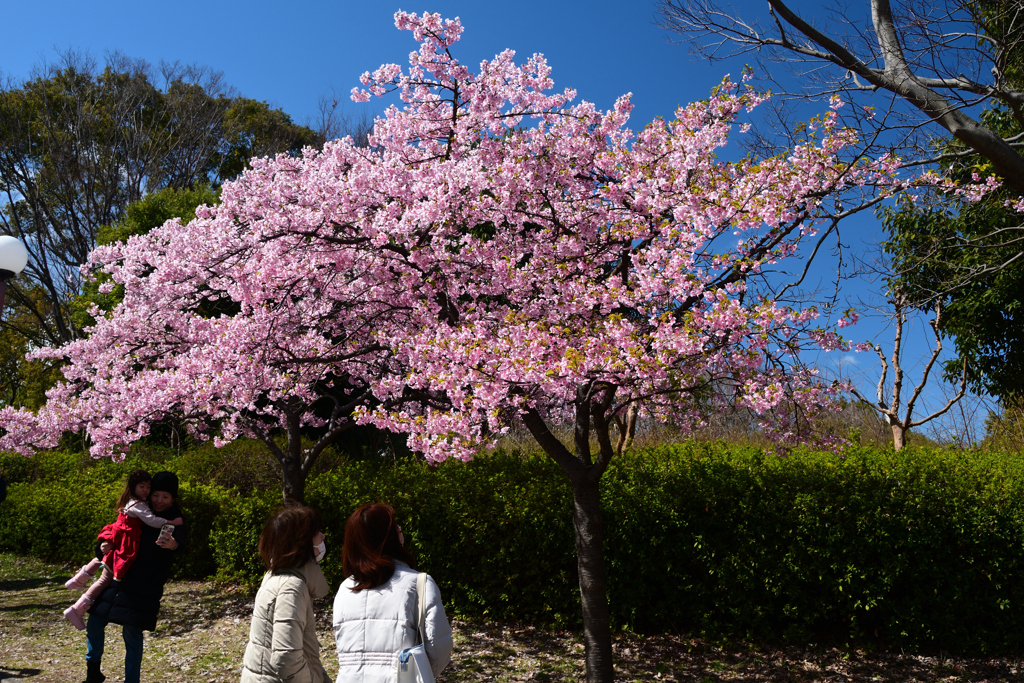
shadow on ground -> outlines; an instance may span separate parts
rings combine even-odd
[[[248,622],[252,615],[253,599],[247,596],[237,587],[222,584],[198,582],[179,582],[168,586],[168,593],[173,593],[174,599],[168,599],[163,602],[160,617],[163,624],[160,630],[164,636],[180,636],[195,629],[205,629],[222,620],[243,617]]]
[[[25,679],[37,676],[43,672],[39,669],[16,669],[0,668],[0,681],[20,679]]]
[[[4,592],[8,592],[26,590],[37,588],[49,585],[63,585],[64,581],[55,577],[45,578],[21,579],[16,580],[0,581],[0,591]]]
[[[940,657],[815,646],[773,648],[742,643],[721,645],[684,635],[640,636],[623,632],[614,638],[616,681],[717,683],[725,682],[859,683],[863,681],[889,681],[903,683],[1019,683],[1024,680],[1024,660],[1020,656],[985,659]],[[157,631],[146,635],[142,680],[164,683],[236,683],[249,629],[253,599],[234,586],[210,582],[178,581],[167,584]],[[61,613],[76,595],[63,587],[64,568],[0,554],[0,681],[26,681],[30,683],[70,683],[84,678],[85,637],[62,618]],[[579,634],[518,624],[454,620],[455,649],[452,662],[439,678],[437,683],[576,683],[584,678],[583,649]],[[323,664],[332,675],[338,670],[331,626],[332,596],[315,603]],[[113,679],[125,656],[119,633],[114,626],[108,628],[103,670]]]

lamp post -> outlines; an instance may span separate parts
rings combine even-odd
[[[2,315],[5,296],[8,280],[14,277],[24,269],[28,261],[28,251],[22,242],[11,236],[0,236],[0,319]]]

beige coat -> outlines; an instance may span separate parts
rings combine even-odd
[[[256,597],[248,643],[244,654],[241,683],[330,683],[330,678],[320,661],[313,604],[313,600],[325,596],[329,590],[326,580],[317,563],[311,562],[303,566],[278,573],[266,572]]]

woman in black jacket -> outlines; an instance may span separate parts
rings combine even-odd
[[[159,529],[143,526],[137,558],[120,582],[116,581],[98,598],[90,610],[86,627],[87,643],[87,677],[84,683],[102,683],[106,677],[99,671],[104,649],[105,628],[108,622],[121,625],[126,650],[124,683],[139,683],[143,650],[143,631],[155,629],[164,586],[169,577],[173,559],[184,551],[187,535],[186,525],[176,526],[170,538],[159,539]],[[149,506],[159,516],[172,518],[182,516],[177,501],[178,479],[172,472],[157,472],[152,478]],[[100,545],[98,557],[105,551]]]

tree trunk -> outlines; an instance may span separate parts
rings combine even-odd
[[[620,453],[631,446],[635,436],[639,412],[639,404],[635,402],[628,405],[625,423],[626,429],[624,442],[621,450],[617,451]]]
[[[573,516],[583,619],[587,683],[611,683],[614,679],[609,612],[606,588],[606,572],[603,550],[603,532],[600,506],[599,485],[601,475],[613,453],[608,424],[600,412],[597,416],[600,423],[597,436],[603,456],[595,464],[591,457],[589,445],[589,397],[579,401],[575,430],[577,456],[573,456],[561,441],[554,436],[536,410],[529,409],[523,413],[523,422],[541,447],[559,465],[570,481],[573,490],[574,510]]]
[[[301,459],[286,457],[282,462],[284,487],[283,488],[284,499],[294,501],[298,503],[304,503],[305,474],[302,472],[301,463]]]
[[[284,490],[284,498],[301,504],[304,503],[304,491],[306,472],[302,466],[303,462],[301,443],[301,417],[304,407],[299,400],[293,399],[290,408],[287,413],[287,454],[281,461],[283,470]]]
[[[617,415],[614,419],[618,434],[615,446],[615,453],[619,455],[631,446],[634,439],[639,412],[639,405],[636,401],[629,404],[624,414]]]
[[[901,425],[895,422],[891,426],[892,430],[894,447],[895,451],[899,451],[904,447],[905,443],[906,429]]]
[[[588,472],[574,478],[572,482],[574,501],[574,521],[583,621],[587,683],[611,683],[614,679],[609,610],[606,588],[606,571],[603,550],[603,533],[599,493],[599,479]]]

